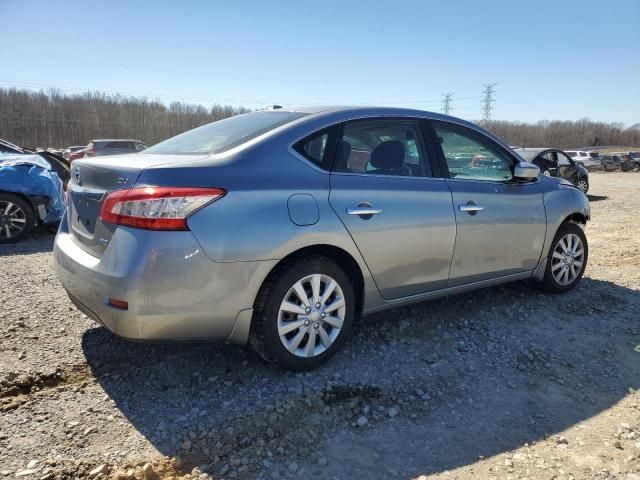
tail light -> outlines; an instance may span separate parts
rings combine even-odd
[[[115,224],[150,230],[188,230],[187,218],[201,208],[225,195],[227,191],[217,188],[149,187],[147,187],[116,191],[108,195],[101,208],[100,216],[103,221]]]

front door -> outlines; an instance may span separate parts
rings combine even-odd
[[[450,191],[443,178],[434,178],[429,154],[424,142],[419,121],[414,119],[386,118],[348,122],[343,127],[331,177],[330,203],[352,237],[367,265],[382,296],[387,299],[401,298],[443,288],[447,285],[456,232],[455,220]]]
[[[451,268],[449,287],[533,270],[539,262],[546,232],[546,217],[541,192],[536,181],[525,183],[514,180],[513,170],[516,160],[506,149],[469,129],[443,122],[434,122],[435,135],[441,148],[441,154],[450,176],[446,181],[451,190],[457,225],[456,243]],[[471,159],[462,166],[458,160],[462,154]]]

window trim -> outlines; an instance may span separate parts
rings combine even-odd
[[[429,119],[428,121],[432,137],[432,141],[437,151],[437,158],[444,173],[444,177],[449,181],[481,182],[485,184],[514,185],[535,183],[540,182],[538,178],[532,181],[523,182],[516,179],[515,177],[509,180],[499,181],[501,180],[488,180],[468,178],[463,179],[451,177],[444,153],[436,132],[436,126],[441,126],[450,130],[459,132],[485,146],[494,149],[503,154],[507,159],[511,160],[511,168],[520,163],[513,153],[498,143],[482,134],[468,127],[446,121]]]
[[[422,117],[415,117],[404,115],[397,116],[391,115],[373,115],[345,120],[339,123],[340,128],[336,139],[330,171],[332,175],[344,175],[369,177],[388,178],[411,179],[437,179],[441,178],[439,169],[435,160],[435,154],[426,134],[424,125],[425,119]],[[431,171],[431,176],[391,175],[386,175],[371,173],[348,172],[338,171],[335,170],[335,163],[338,143],[343,137],[345,125],[354,123],[376,121],[390,121],[410,121],[415,122],[420,139],[417,143],[418,149],[426,154],[427,158],[423,160],[429,164]]]

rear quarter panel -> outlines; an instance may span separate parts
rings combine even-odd
[[[137,181],[137,186],[152,185],[192,186],[224,188],[227,192],[224,197],[198,211],[188,219],[189,228],[209,259],[215,262],[251,262],[281,259],[302,248],[315,245],[329,245],[337,247],[349,253],[359,265],[364,278],[367,304],[377,305],[382,301],[366,266],[350,236],[331,208],[329,202],[329,173],[320,171],[286,150],[286,141],[274,139],[257,145],[225,160],[203,160],[187,165],[160,166],[145,170]],[[317,222],[300,226],[291,219],[288,201],[296,194],[311,195],[317,205]]]

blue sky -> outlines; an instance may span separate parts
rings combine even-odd
[[[0,48],[0,86],[38,89],[53,86],[72,93],[93,90],[141,95],[167,102],[177,100],[208,105],[215,102],[254,108],[272,104],[377,104],[404,106],[440,111],[443,92],[454,92],[452,115],[475,120],[481,117],[482,84],[497,82],[493,118],[526,121],[585,118],[629,124],[640,122],[640,0],[518,1],[373,1],[182,1],[56,1],[0,0],[1,37]]]

